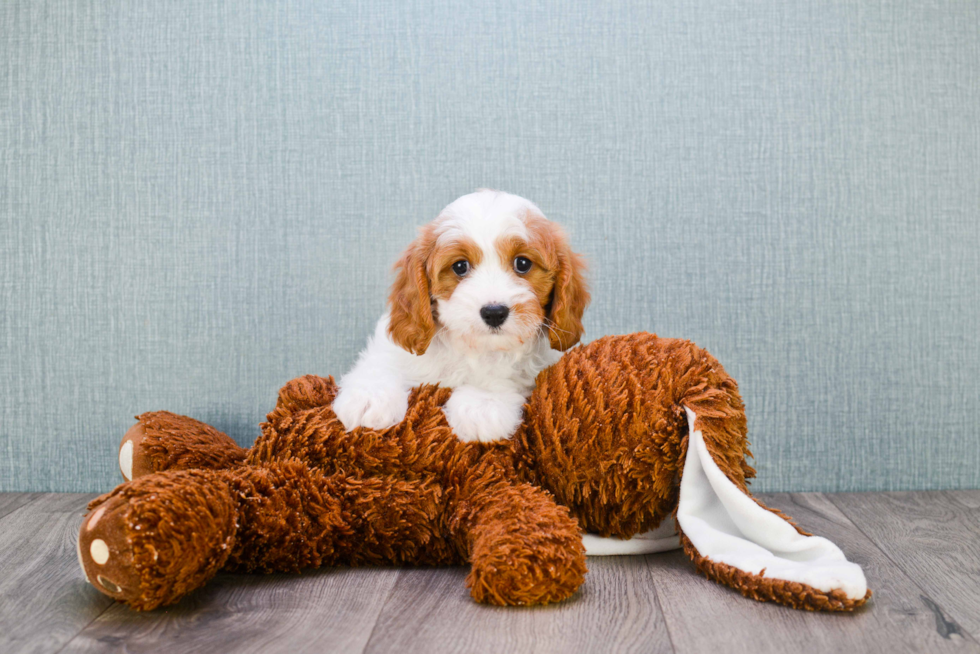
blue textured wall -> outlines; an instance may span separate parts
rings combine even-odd
[[[640,330],[691,338],[716,354],[741,383],[762,490],[856,490],[980,487],[980,37],[980,2],[729,2],[533,2],[476,3],[189,0],[185,2],[6,0],[0,14],[0,490],[105,490],[118,482],[115,446],[135,413],[162,408],[197,416],[249,443],[282,382],[302,373],[342,373],[351,363],[383,306],[391,261],[421,225],[454,197],[484,185],[528,196],[568,229],[591,262],[595,294],[586,337]]]

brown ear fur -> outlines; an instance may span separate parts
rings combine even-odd
[[[586,268],[584,260],[579,254],[572,252],[563,234],[558,247],[558,268],[548,312],[548,330],[551,347],[556,350],[563,351],[577,344],[584,332],[581,319],[585,309],[589,303],[590,296],[584,274]]]
[[[417,355],[424,353],[436,331],[431,307],[430,282],[426,269],[426,262],[435,245],[435,236],[431,227],[425,227],[414,242],[405,250],[395,265],[396,277],[391,287],[389,296],[390,316],[388,332],[394,342],[404,349]]]

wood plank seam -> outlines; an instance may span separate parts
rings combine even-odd
[[[24,510],[37,505],[42,505],[53,498],[62,495],[70,495],[67,493],[25,493],[25,495],[32,495],[33,497],[25,503],[18,506],[9,512],[0,516],[0,522],[12,518],[19,513]],[[74,508],[70,510],[67,509],[55,511],[52,513],[65,514],[73,513],[79,509]],[[71,493],[71,495],[88,495],[90,499],[96,497],[96,494],[88,493]],[[88,502],[86,501],[85,505],[80,508],[84,509]]]
[[[6,525],[13,524],[14,520],[52,501],[60,498],[60,494],[52,493],[25,493],[24,495],[32,496],[28,501],[0,517],[0,530]],[[79,498],[82,502],[81,507],[77,505],[46,512],[56,520],[64,517],[70,520],[75,516],[80,517],[80,510],[83,511],[89,500],[96,495],[93,494],[77,494],[88,497]],[[60,652],[82,632],[89,625],[113,606],[115,602],[110,601],[95,615],[86,623],[82,625],[53,652]],[[74,571],[80,580],[82,576],[78,570],[73,556],[68,568]]]
[[[32,502],[42,494],[38,493],[3,493],[3,495],[16,498],[13,502],[0,508],[0,520],[9,515],[15,512],[24,506]],[[17,503],[17,500],[21,499],[24,497],[31,497],[22,503]]]
[[[59,649],[55,650],[52,654],[59,654],[75,641],[81,634],[107,611],[109,611],[115,604],[115,602],[104,606],[106,607],[95,616],[62,645]]]
[[[395,592],[399,581],[405,572],[401,569],[399,569],[395,578],[388,591],[384,601],[380,609],[376,615],[374,623],[360,651],[361,654],[369,649],[372,640],[377,629],[381,617],[385,612]]]
[[[848,512],[845,505],[838,503],[833,493],[826,493],[825,495],[841,512],[851,523],[854,527],[881,551],[885,558],[901,571],[920,592],[919,596],[923,603],[935,616],[937,625],[936,631],[945,639],[957,634],[980,648],[980,644],[968,630],[963,629],[959,622],[951,622],[945,617],[951,614],[931,597],[920,584],[912,572],[896,560],[887,549],[860,526],[859,521],[852,517]]]
[[[678,650],[674,642],[674,636],[672,632],[671,621],[668,615],[665,611],[660,597],[660,593],[655,578],[653,564],[646,569],[647,575],[652,586],[657,607],[664,621],[665,629],[667,633],[669,643],[672,651],[676,654]],[[653,558],[647,555],[646,559]],[[692,573],[693,571],[693,563],[692,565]]]

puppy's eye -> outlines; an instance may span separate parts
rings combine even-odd
[[[452,265],[452,269],[455,274],[461,277],[467,273],[469,269],[469,262],[465,260],[461,260],[456,262]]]
[[[524,274],[528,272],[531,268],[532,264],[531,260],[523,256],[519,256],[514,259],[513,266],[515,271],[520,274]]]

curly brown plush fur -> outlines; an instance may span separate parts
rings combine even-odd
[[[625,538],[656,527],[676,509],[679,482],[688,441],[684,405],[695,411],[707,446],[722,471],[743,490],[755,471],[747,464],[746,419],[737,386],[713,357],[689,342],[641,334],[603,338],[567,352],[557,364],[542,372],[525,409],[525,421],[511,440],[491,443],[461,442],[453,434],[441,409],[451,391],[431,386],[414,389],[404,421],[383,431],[360,428],[347,433],[330,407],[337,390],[333,379],[305,375],[286,384],[251,450],[239,449],[227,436],[196,420],[164,412],[144,414],[122,442],[133,441],[133,479],[93,502],[79,538],[79,555],[88,578],[102,591],[142,611],[175,602],[223,569],[249,571],[297,571],[324,565],[471,564],[467,584],[475,601],[503,605],[539,604],[560,601],[575,593],[587,573],[580,530]],[[751,596],[803,607],[839,610],[858,606],[808,587],[786,590],[785,585],[755,583]],[[689,549],[689,553],[708,576],[746,592],[750,580],[727,573]]]

